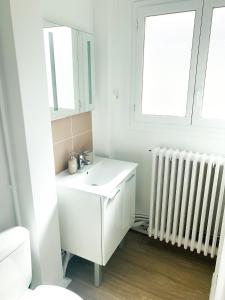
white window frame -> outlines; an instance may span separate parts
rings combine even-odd
[[[171,124],[177,125],[190,126],[191,122],[195,88],[196,66],[197,65],[201,28],[201,22],[203,6],[203,0],[190,0],[170,1],[166,0],[162,1],[139,1],[134,4],[135,31],[134,36],[134,62],[133,83],[133,103],[132,103],[134,114],[134,121],[138,123]],[[195,11],[195,21],[193,35],[192,48],[189,77],[186,111],[185,117],[172,116],[168,116],[146,115],[142,114],[142,96],[143,80],[144,48],[145,26],[145,17],[154,16],[172,13],[187,12],[189,11]]]
[[[204,5],[202,21],[202,30],[200,40],[198,61],[196,77],[196,82],[193,107],[192,125],[200,127],[208,127],[225,128],[225,120],[213,119],[208,119],[202,118],[202,112],[204,97],[204,91],[206,75],[208,58],[209,51],[211,30],[213,13],[213,9],[216,8],[225,7],[225,0],[205,0]]]

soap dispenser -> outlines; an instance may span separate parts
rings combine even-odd
[[[78,166],[77,161],[76,154],[73,152],[71,152],[70,155],[68,162],[68,171],[70,175],[71,173],[71,175],[76,173],[77,171]]]

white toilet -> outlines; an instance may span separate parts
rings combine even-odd
[[[83,300],[78,295],[64,288],[48,285],[42,285],[33,290],[28,289],[31,282],[31,266],[30,247],[29,234],[28,230],[22,227],[15,227],[0,233],[0,299],[3,300]]]

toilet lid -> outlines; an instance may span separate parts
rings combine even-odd
[[[64,288],[56,286],[48,285],[40,285],[42,286],[38,286],[35,290],[31,291],[30,292],[25,294],[23,298],[20,300],[81,300],[83,299],[76,294]]]

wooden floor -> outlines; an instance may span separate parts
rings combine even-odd
[[[105,268],[103,270],[103,281],[100,288],[93,287],[93,266],[91,263],[76,257],[70,261],[68,268],[67,276],[73,279],[69,289],[74,291],[85,300],[120,300],[118,299],[141,300],[205,300],[209,299],[209,295],[211,279],[214,269],[214,261],[174,246],[170,246],[164,243],[149,238],[145,235],[130,231],[126,237],[123,249],[117,249]]]

